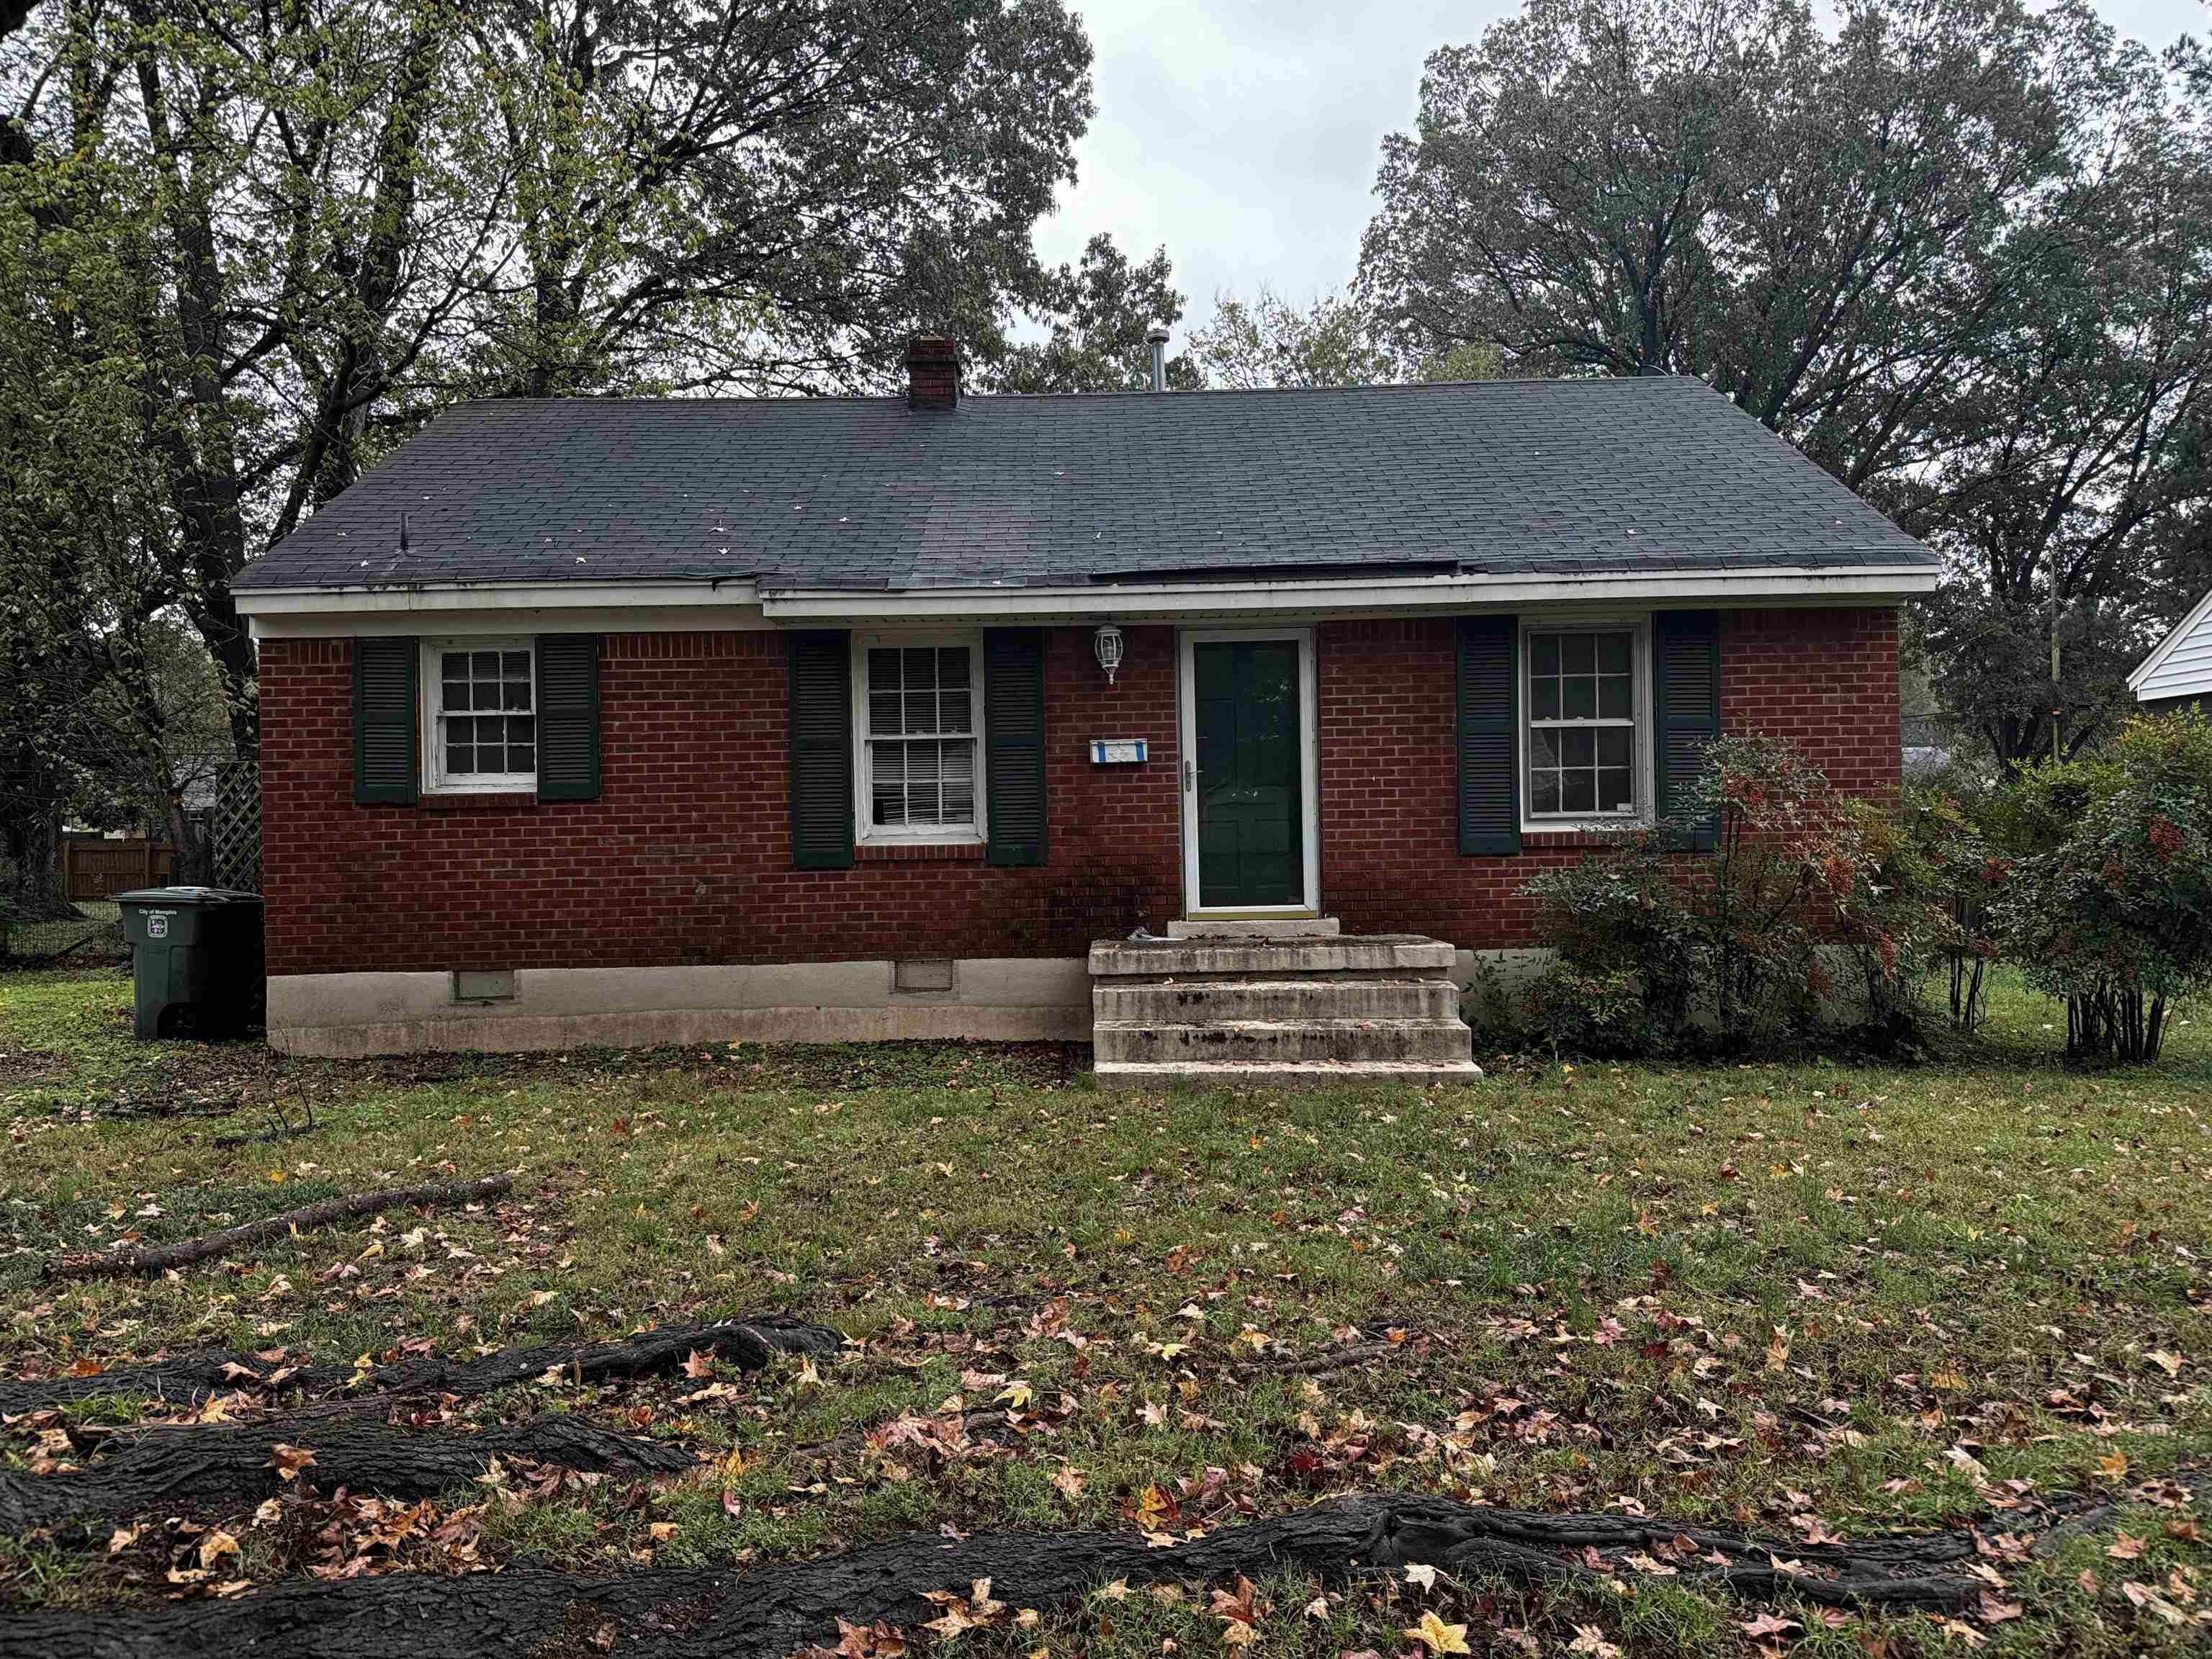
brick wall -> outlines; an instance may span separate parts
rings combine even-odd
[[[1448,618],[1326,624],[1318,632],[1322,872],[1324,902],[1348,930],[1427,933],[1472,949],[1534,944],[1533,906],[1516,890],[1540,869],[1578,861],[1593,842],[1577,836],[1527,836],[1517,858],[1460,857],[1456,850],[1453,624]],[[1895,791],[1900,781],[1901,749],[1896,611],[1888,608],[1722,611],[1720,629],[1723,729],[1782,735],[1803,746],[1838,787],[1866,794]]]
[[[1051,820],[1049,863],[1036,869],[991,869],[977,850],[866,849],[852,871],[802,872],[790,868],[786,759],[787,642],[760,632],[608,635],[602,643],[604,790],[599,802],[548,804],[494,795],[400,806],[357,806],[352,793],[350,644],[344,641],[266,641],[261,649],[264,868],[270,974],[869,959],[902,956],[1080,956],[1090,940],[1181,913],[1173,634],[1169,629],[1127,629],[1126,664],[1110,689],[1093,659],[1089,629],[1052,629],[1047,644]],[[1092,768],[1086,744],[1098,736],[1147,738],[1152,758],[1142,768]]]
[[[352,801],[350,647],[345,641],[267,641],[261,648],[264,863],[271,974],[466,968],[618,966],[958,956],[1079,956],[1090,940],[1182,914],[1173,630],[1132,627],[1117,684],[1106,685],[1085,629],[1050,629],[1047,642],[1051,830],[1049,863],[1036,869],[990,869],[976,850],[865,849],[852,871],[804,872],[789,868],[786,641],[760,632],[608,635],[602,647],[604,793],[599,802],[541,805],[503,796],[365,807]],[[1469,947],[1529,943],[1529,906],[1513,891],[1535,871],[1583,855],[1577,837],[1534,838],[1516,859],[1461,858],[1455,851],[1452,623],[1438,619],[1326,624],[1318,632],[1323,900],[1349,930],[1426,932]],[[1894,789],[1900,766],[1895,612],[1859,609],[1723,612],[1723,723],[1731,730],[1763,728],[1801,741],[1841,786],[1866,792]],[[1146,737],[1152,758],[1142,768],[1092,768],[1090,738]]]

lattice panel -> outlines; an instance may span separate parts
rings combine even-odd
[[[258,892],[261,884],[260,808],[258,766],[251,761],[234,763],[221,769],[216,775],[214,804],[209,824],[213,884],[218,887]]]

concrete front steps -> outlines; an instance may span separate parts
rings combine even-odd
[[[1362,1081],[1433,1082],[1476,1079],[1469,1030],[1458,1018],[1451,945],[1412,935],[1342,935],[1334,921],[1200,922],[1170,923],[1170,938],[1102,941],[1091,946],[1096,1076],[1107,1086],[1156,1086],[1182,1083],[1316,1086]]]

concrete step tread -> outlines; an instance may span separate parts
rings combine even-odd
[[[1167,924],[1167,938],[1176,940],[1239,940],[1333,938],[1341,937],[1340,923],[1334,917],[1253,919],[1237,921],[1209,918],[1170,920]]]
[[[1204,976],[1214,974],[1296,975],[1307,972],[1449,970],[1456,961],[1454,948],[1448,943],[1413,935],[1343,936],[1299,940],[1102,940],[1091,945],[1087,963],[1093,976]]]
[[[1224,1018],[1207,1020],[1166,1020],[1146,1018],[1100,1018],[1094,1021],[1095,1030],[1141,1030],[1162,1032],[1209,1030],[1226,1027],[1266,1034],[1286,1031],[1334,1031],[1363,1030],[1469,1030],[1460,1018],[1442,1017],[1316,1017],[1269,1019]]]
[[[1102,1085],[1204,1084],[1295,1086],[1366,1081],[1425,1083],[1472,1081],[1483,1078],[1482,1069],[1473,1061],[1337,1060],[1283,1061],[1278,1060],[1140,1062],[1097,1061],[1093,1073]]]
[[[1165,975],[1155,980],[1134,981],[1130,988],[1144,988],[1192,989],[1198,988],[1266,992],[1285,990],[1311,992],[1341,990],[1352,992],[1383,988],[1395,988],[1450,981],[1448,975],[1413,970],[1400,975],[1370,971],[1329,976],[1291,975],[1279,973]],[[1115,988],[1123,988],[1117,981]]]

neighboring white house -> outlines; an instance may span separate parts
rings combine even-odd
[[[2129,677],[2129,687],[2138,702],[2153,708],[2172,708],[2191,702],[2212,714],[2212,592],[2209,592]]]

